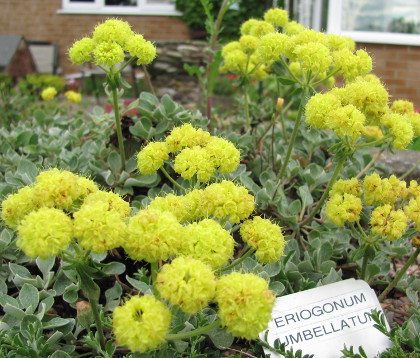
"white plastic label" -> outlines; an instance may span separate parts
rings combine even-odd
[[[374,357],[380,352],[391,346],[390,340],[372,325],[376,324],[368,314],[374,309],[382,311],[380,304],[374,292],[365,281],[350,279],[278,298],[277,297],[272,314],[272,320],[269,324],[267,339],[268,345],[273,346],[275,340],[279,339],[281,343],[285,343],[286,351],[292,347],[294,351],[301,349],[304,354],[314,354],[314,358],[338,358],[343,355],[340,351],[344,349],[345,344],[348,348],[353,345],[355,353],[359,351],[357,347],[362,346],[369,358]],[[265,354],[271,354],[271,358],[281,358],[267,349]],[[264,339],[266,331],[261,333],[260,338]]]

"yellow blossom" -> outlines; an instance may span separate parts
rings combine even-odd
[[[131,351],[142,353],[151,350],[157,349],[159,345],[165,342],[167,334],[170,328],[171,316],[170,309],[160,301],[151,295],[145,295],[143,296],[133,296],[125,301],[122,306],[115,308],[112,317],[113,332],[119,345],[127,346]]]
[[[281,227],[272,223],[270,220],[257,216],[251,220],[247,220],[242,223],[240,230],[240,234],[243,240],[251,247],[257,250],[255,255],[260,262],[265,263],[273,263],[279,261],[284,253],[285,242],[284,237],[281,231]]]
[[[234,272],[220,278],[217,283],[216,294],[216,301],[219,307],[218,314],[222,324],[233,336],[248,339],[253,339],[257,338],[259,333],[266,329],[271,318],[271,314],[275,299],[275,297],[268,287],[268,283],[264,279],[252,274],[245,274]]]
[[[41,96],[43,100],[48,101],[53,100],[57,93],[57,90],[53,87],[47,87],[42,91]]]
[[[389,240],[401,238],[407,229],[408,219],[403,210],[392,210],[392,206],[388,204],[375,208],[372,212],[370,222],[372,232],[379,235],[384,236]]]
[[[80,102],[82,97],[83,96],[79,93],[74,91],[66,91],[64,94],[67,98],[70,103],[76,104]]]
[[[17,246],[24,252],[27,257],[34,258],[39,257],[45,259],[55,256],[67,248],[73,236],[73,227],[71,219],[62,211],[54,208],[48,208],[44,207],[30,213],[25,217],[17,228],[18,234]]]
[[[177,257],[169,264],[165,264],[157,275],[156,282],[156,288],[163,299],[167,300],[173,305],[179,306],[185,312],[191,314],[195,314],[203,308],[207,306],[209,301],[213,299],[215,295],[216,285],[216,279],[212,271],[211,267],[199,260],[187,257]]]

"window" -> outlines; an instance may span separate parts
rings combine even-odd
[[[353,38],[356,42],[398,44],[413,45],[420,46],[420,0],[385,0],[381,1],[371,0],[330,0],[329,5],[327,31],[330,33],[336,33]]]
[[[175,10],[175,0],[62,0],[62,8],[58,13],[89,14],[132,15],[180,15],[180,13]]]

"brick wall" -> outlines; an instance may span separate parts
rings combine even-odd
[[[391,95],[391,100],[402,99],[411,100],[414,104],[415,108],[420,108],[420,47],[416,46],[400,45],[368,44],[359,43],[357,47],[365,49],[372,55],[374,62],[374,68],[373,72],[382,79]]]
[[[78,67],[71,64],[66,54],[73,42],[90,33],[95,25],[109,17],[100,15],[64,14],[57,14],[57,10],[62,8],[62,0],[0,0],[0,34],[10,34],[23,35],[27,40],[48,41],[58,44],[59,48],[59,66],[64,74],[79,71]],[[189,39],[189,31],[185,24],[177,16],[165,16],[117,15],[118,18],[129,22],[132,26],[134,31],[143,34],[146,39],[153,41],[159,40],[172,41]]]

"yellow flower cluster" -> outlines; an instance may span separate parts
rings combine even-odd
[[[173,305],[179,306],[185,312],[191,314],[195,314],[203,308],[207,306],[209,301],[214,298],[216,290],[216,279],[210,267],[201,261],[193,258],[185,257],[178,257],[169,264],[163,266],[157,277],[157,282],[156,287],[162,298],[167,300]]]
[[[285,242],[284,237],[281,231],[281,227],[272,223],[270,220],[257,216],[250,220],[245,220],[240,229],[240,234],[243,240],[251,247],[256,249],[256,256],[260,262],[267,263],[273,263],[279,261],[284,252]]]
[[[269,290],[267,281],[253,274],[245,274],[234,272],[230,274],[223,276],[217,281],[216,292],[216,301],[219,307],[218,315],[222,323],[233,336],[249,339],[255,339],[258,334],[266,328],[271,318],[271,314],[275,299],[273,293]]]
[[[420,116],[413,112],[396,112],[388,106],[389,94],[378,78],[372,74],[364,77],[358,77],[353,81],[340,88],[334,88],[327,92],[314,95],[308,102],[305,109],[306,121],[312,127],[316,128],[333,130],[338,136],[350,138],[353,143],[363,136],[379,139],[383,138],[384,134],[393,137],[393,146],[397,149],[405,149],[411,141],[420,123]]]
[[[66,91],[64,94],[67,98],[70,103],[75,104],[79,103],[81,100],[82,99],[82,95],[80,93],[73,91],[69,90],[71,91]]]
[[[116,19],[109,19],[104,22],[96,26],[91,37],[85,37],[75,42],[69,50],[69,57],[74,64],[81,65],[85,62],[93,61],[97,65],[104,66],[111,68],[124,61],[125,53],[129,53],[133,57],[137,58],[137,65],[146,65],[152,62],[156,55],[156,49],[152,43],[144,39],[142,35],[135,33],[127,22]]]
[[[174,163],[174,169],[176,173],[180,174],[183,179],[190,180],[195,176],[199,182],[206,183],[213,177],[216,170],[223,174],[226,174],[234,171],[238,168],[240,161],[240,151],[229,141],[219,137],[211,136],[209,132],[194,128],[191,124],[185,124],[179,127],[175,127],[166,138],[164,142],[152,142],[146,145],[138,154],[138,168],[141,174],[146,175],[152,174],[163,166],[165,160],[169,159],[171,154],[175,154]]]
[[[57,90],[53,87],[47,87],[41,92],[41,96],[43,100],[48,101],[52,100],[57,94]]]
[[[126,235],[126,220],[130,213],[130,206],[119,195],[109,192],[101,191],[93,181],[64,170],[54,169],[41,172],[37,177],[34,184],[20,189],[14,194],[9,195],[2,203],[2,218],[7,226],[18,231],[18,245],[26,255],[32,258],[40,257],[45,258],[57,255],[68,247],[72,239],[76,239],[79,245],[84,249],[99,253],[121,246]]]
[[[418,229],[420,229],[420,186],[415,180],[411,181],[408,188],[406,182],[398,179],[393,174],[388,178],[381,178],[376,172],[365,177],[362,184],[355,178],[347,180],[340,180],[335,183],[329,193],[330,197],[326,207],[326,215],[336,226],[343,226],[347,222],[353,223],[359,221],[362,208],[362,198],[366,206],[373,206],[370,219],[371,235],[377,235],[382,236],[389,240],[393,240],[402,237],[411,223],[415,224]]]
[[[372,59],[365,50],[355,50],[355,42],[349,38],[333,35],[328,35],[309,29],[294,21],[289,21],[287,11],[273,7],[264,14],[264,20],[251,19],[243,23],[241,27],[241,36],[237,41],[233,41],[225,45],[222,50],[223,64],[221,70],[238,74],[245,77],[263,79],[274,62],[282,62],[285,67],[287,63],[297,65],[303,70],[295,76],[303,81],[309,75],[311,79],[322,79],[339,73],[348,81],[352,81],[358,76],[368,74],[372,69]]]
[[[143,296],[133,296],[126,301],[122,306],[115,308],[112,321],[114,334],[118,344],[128,347],[131,351],[141,353],[155,349],[166,340],[166,336],[170,328],[171,316],[170,310],[167,306],[152,295],[145,295]]]

